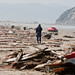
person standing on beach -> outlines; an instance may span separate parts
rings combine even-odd
[[[36,31],[37,43],[41,43],[41,36],[42,28],[40,23],[36,29]]]

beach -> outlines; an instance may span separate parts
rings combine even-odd
[[[7,27],[2,28],[4,27],[0,27],[0,65],[2,62],[3,58],[15,51],[17,51],[21,49],[22,49],[25,54],[32,53],[38,51],[38,49],[33,46],[35,46],[39,48],[49,47],[48,48],[48,50],[56,50],[60,49],[62,50],[66,49],[71,48],[71,45],[75,45],[75,26],[66,26],[54,25],[54,27],[56,27],[58,30],[58,35],[54,35],[53,33],[50,39],[44,38],[45,33],[49,32],[47,31],[49,27],[52,27],[53,25],[42,25],[43,30],[42,33],[42,43],[40,44],[39,45],[36,41],[36,31],[35,29],[38,25],[39,24],[35,25],[28,25],[27,23],[26,27],[24,24],[20,29],[16,27],[15,26],[12,30],[10,27],[5,28]],[[1,66],[0,71],[0,75],[54,75],[54,73],[48,73],[34,70],[34,69],[18,70],[17,69],[3,68]],[[53,44],[58,43],[60,44],[60,46],[56,46]],[[23,30],[24,25],[27,29],[25,30]]]

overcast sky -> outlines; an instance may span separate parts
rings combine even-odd
[[[45,5],[50,4],[60,4],[70,6],[74,6],[75,4],[75,0],[0,0],[0,3],[10,3],[8,4],[12,3],[10,4],[19,3],[36,3],[47,4]]]
[[[0,0],[0,12],[1,10],[0,15],[0,20],[4,19],[3,20],[19,21],[24,21],[28,22],[26,21],[30,22],[31,19],[31,21],[35,21],[39,20],[39,22],[51,22],[49,21],[54,22],[55,22],[56,19],[65,11],[72,8],[73,7],[75,7],[75,0]],[[35,4],[35,5],[31,6],[33,5],[28,5],[30,4]],[[25,6],[26,5],[30,6],[29,7]],[[10,4],[10,6],[6,6],[9,5]],[[39,6],[39,7],[36,7],[38,6],[39,4]],[[17,12],[20,11],[19,13]],[[18,3],[18,7],[17,5]],[[24,5],[22,5],[23,3]],[[40,4],[41,4],[40,6],[39,3]],[[39,10],[37,9],[39,8]],[[43,14],[42,12],[43,10]],[[37,5],[36,4],[38,4],[38,5]],[[4,6],[1,6],[2,5]],[[43,5],[45,6],[42,6]],[[26,8],[23,8],[24,7]],[[10,10],[11,9],[13,10]]]

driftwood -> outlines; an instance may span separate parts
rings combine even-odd
[[[30,54],[23,55],[21,60],[25,60],[33,58],[38,56],[42,54],[44,50],[49,49],[47,47],[43,49],[41,49],[38,51],[34,53]]]
[[[71,38],[75,38],[75,37],[66,35],[62,37]]]
[[[54,63],[46,63],[38,65],[33,69],[37,69],[42,68],[46,66],[52,67],[57,66],[60,64],[60,61],[58,61]]]
[[[9,55],[8,55],[2,59],[2,61],[3,63],[15,61],[17,56],[18,52],[15,52],[13,53]]]
[[[7,63],[12,62],[16,60],[16,58],[10,58],[4,62]]]
[[[13,63],[13,68],[19,69],[23,70],[21,69],[31,69],[35,67],[35,66],[39,64],[36,62],[30,61],[24,62],[26,61],[20,61],[18,62],[14,64]]]
[[[17,62],[20,58],[22,56],[23,52],[22,50],[18,51],[17,51],[7,56],[3,59],[3,62],[7,63],[6,62],[8,63],[11,62]]]
[[[16,58],[11,58],[7,60],[8,63],[12,63],[10,65],[3,65],[4,68],[11,68],[9,69],[13,68],[13,65],[19,61],[23,53],[22,49],[21,52],[20,50]],[[13,61],[14,62],[12,62],[12,61]],[[5,63],[6,63],[6,62],[5,61]]]
[[[41,64],[36,66],[35,68],[34,66],[34,69],[38,69],[43,67],[47,65],[47,63],[43,64]]]
[[[39,49],[39,51],[35,52],[35,53],[23,55],[23,51],[22,50],[18,52],[16,56],[14,58],[13,56],[15,55],[13,54],[8,55],[8,57],[12,56],[11,57],[13,58],[8,58],[9,59],[4,62],[6,63],[10,63],[10,65],[5,65],[7,66],[4,65],[5,68],[16,68],[23,69],[27,67],[30,68],[28,67],[33,67],[34,65],[34,67],[38,64],[35,63],[25,64],[25,61],[23,63],[22,60],[26,60],[27,60],[38,56],[42,54],[44,51],[45,50],[47,49],[47,47],[43,49]],[[27,63],[28,63],[28,62],[27,61]],[[25,67],[25,65],[26,65],[26,66]]]
[[[18,62],[23,54],[23,53],[22,49],[18,54],[16,59],[14,63]]]

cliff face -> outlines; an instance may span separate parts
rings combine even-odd
[[[75,7],[66,11],[56,20],[56,24],[65,25],[75,25]]]

